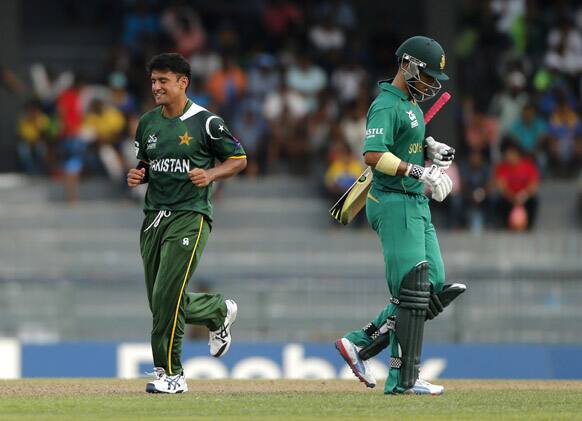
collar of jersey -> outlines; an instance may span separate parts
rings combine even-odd
[[[401,99],[405,101],[409,101],[410,99],[407,95],[398,88],[393,85],[392,84],[393,79],[388,79],[386,80],[382,80],[378,82],[378,86],[384,91],[390,92],[391,93],[397,96]]]
[[[174,120],[178,119],[188,111],[191,106],[192,106],[193,102],[188,98],[184,108],[182,114],[181,114],[174,118],[168,118],[164,116],[162,111],[164,107],[160,106],[160,114],[163,119],[170,120]]]

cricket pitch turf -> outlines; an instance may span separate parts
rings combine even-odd
[[[447,387],[444,396],[384,396],[381,384],[370,390],[357,381],[335,380],[188,380],[189,392],[181,395],[153,395],[144,393],[146,379],[134,380],[100,379],[23,379],[0,381],[0,420],[26,420],[30,419],[57,420],[93,419],[106,420],[194,419],[269,420],[308,420],[334,419],[357,420],[362,419],[437,420],[582,420],[582,381],[447,380],[438,383]]]

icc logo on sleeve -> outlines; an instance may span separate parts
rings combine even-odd
[[[407,111],[408,116],[411,121],[411,128],[413,128],[417,127],[419,123],[415,114],[412,110],[408,110],[410,111]]]

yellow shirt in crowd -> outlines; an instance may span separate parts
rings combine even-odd
[[[19,119],[17,128],[19,136],[26,142],[32,144],[36,144],[49,129],[50,125],[50,118],[45,114],[40,112],[33,116],[24,116]]]
[[[89,113],[85,116],[83,124],[84,127],[94,131],[98,140],[106,142],[111,142],[116,140],[123,130],[125,126],[125,118],[123,114],[113,106],[104,106],[102,114],[93,113]]]

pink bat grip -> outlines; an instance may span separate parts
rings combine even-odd
[[[427,112],[424,117],[425,124],[428,124],[430,121],[451,98],[451,96],[448,92],[444,92],[438,99],[431,107]]]

